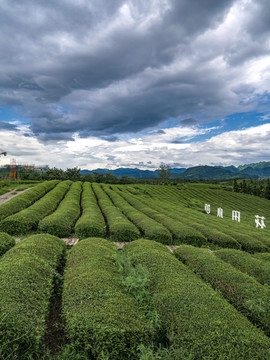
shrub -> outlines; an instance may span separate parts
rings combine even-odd
[[[256,253],[253,255],[254,257],[259,259],[261,260],[270,261],[270,253],[265,253],[261,252],[263,253]]]
[[[38,226],[39,221],[51,213],[55,210],[67,191],[70,186],[71,182],[69,180],[60,183],[53,189],[46,194],[39,200],[32,205],[25,209],[4,219],[0,224],[0,230],[6,231],[7,233],[15,235],[18,234],[24,234],[32,230],[36,230]]]
[[[113,241],[131,241],[137,239],[140,235],[140,233],[136,226],[130,221],[128,219],[121,211],[121,210],[114,206],[107,194],[96,184],[93,184],[93,189],[97,197],[99,205],[107,221],[110,233],[110,239]]]
[[[181,246],[174,251],[177,258],[181,259],[185,263],[197,273],[199,274],[215,288],[219,289],[230,302],[239,310],[244,313],[258,325],[268,334],[270,333],[270,292],[269,288],[262,285],[249,275],[243,273],[205,249],[201,249],[185,246]]]
[[[143,232],[146,237],[166,244],[172,244],[172,236],[170,232],[161,224],[160,224],[142,212],[131,205],[123,198],[117,193],[113,191],[111,191],[107,188],[105,188],[107,193],[108,193],[115,205],[115,206],[119,207],[128,218]]]
[[[1,256],[15,245],[15,239],[11,236],[9,234],[2,232],[0,232],[0,256]]]
[[[71,186],[65,197],[61,202],[59,206],[56,211],[39,222],[38,228],[40,232],[43,232],[60,237],[66,237],[70,235],[74,230],[74,226],[76,222],[80,215],[80,201],[82,186],[82,182],[74,182]]]
[[[231,248],[240,249],[240,244],[231,236],[221,231],[214,229],[209,228],[209,226],[197,223],[198,224],[194,224],[194,227],[198,230],[203,233],[203,234],[207,239],[209,241],[223,248]]]
[[[226,228],[224,231],[228,232],[226,233],[232,236],[241,244],[241,248],[246,251],[251,253],[258,252],[263,252],[267,251],[267,246],[263,244],[263,242],[255,238],[251,235],[249,236],[245,234],[237,232],[235,229]]]
[[[161,250],[151,240],[138,240],[124,246],[124,250],[135,264],[141,264],[148,270],[152,286],[152,290],[157,296],[159,300],[159,309],[169,343],[168,353],[177,355],[166,359],[188,359],[192,360],[199,359],[237,359],[242,360],[267,359],[270,355],[269,346],[270,340],[262,331],[251,324],[243,315],[239,313],[217,292],[205,283],[183,264],[179,261],[165,248]]]
[[[159,206],[151,199],[138,199],[134,196],[135,194],[131,195],[124,192],[117,192],[127,201],[138,210],[149,217],[156,221],[160,226],[161,224],[171,232],[173,237],[172,239],[167,239],[167,242],[161,241],[162,243],[167,244],[178,244],[183,243],[192,244],[200,246],[206,242],[206,238],[200,232],[193,228],[185,224],[181,221],[176,221],[165,214],[161,211]],[[146,230],[146,237],[158,241],[158,238],[150,237]],[[114,186],[113,189],[117,189]]]
[[[0,220],[2,220],[7,217],[18,212],[31,205],[54,187],[56,186],[56,184],[60,181],[56,180],[51,180],[53,181],[47,181],[37,185],[33,188],[24,193],[21,194],[11,199],[5,203],[1,205],[0,206]]]
[[[80,239],[91,237],[105,237],[106,231],[106,226],[104,218],[98,205],[90,183],[87,182],[83,184],[83,188],[81,204],[82,210],[82,215],[77,222],[75,226],[75,235]]]
[[[262,284],[268,284],[270,287],[270,263],[266,263],[266,262],[255,258],[250,254],[241,251],[229,249],[224,249],[215,252],[215,255],[230,264],[244,273],[254,277],[258,281]]]
[[[48,314],[49,301],[53,291],[53,281],[55,274],[55,270],[65,251],[65,243],[59,239],[50,235],[39,234],[29,237],[9,250],[1,259],[0,264],[0,333],[0,355],[5,358],[12,357],[16,354],[19,359],[37,359],[43,348],[43,343],[46,326],[46,321]]]
[[[77,351],[82,352],[87,351],[90,358],[102,359],[104,358],[121,360],[136,359],[138,354],[138,344],[147,344],[152,336],[150,325],[143,312],[139,308],[134,298],[126,293],[122,284],[122,280],[114,259],[116,252],[116,246],[105,239],[95,238],[89,238],[81,241],[71,249],[67,261],[64,279],[63,302],[63,313],[66,323],[66,336]]]

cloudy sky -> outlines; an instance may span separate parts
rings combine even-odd
[[[143,169],[156,169],[162,162],[178,168],[199,165],[235,165],[270,160],[270,0],[58,0],[0,0],[0,151],[8,151],[8,157],[0,160],[2,164],[14,157],[19,164],[44,164],[64,168],[77,166],[85,169],[127,167],[139,167]]]

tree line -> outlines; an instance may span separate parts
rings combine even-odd
[[[235,179],[233,183],[233,191],[235,192],[244,193],[248,194],[265,198],[270,200],[270,179],[258,180],[244,180],[246,179],[241,180],[237,180]]]
[[[18,170],[18,179],[23,180],[55,180],[53,179],[62,180],[83,181],[100,183],[117,184],[145,183],[152,184],[158,183],[163,184],[169,184],[171,179],[171,169],[169,166],[161,165],[158,171],[159,177],[158,179],[139,179],[125,175],[118,177],[110,172],[103,173],[95,172],[90,172],[85,174],[81,174],[81,169],[77,168],[68,168],[65,170],[59,169],[55,167],[47,170],[43,172],[23,168]]]

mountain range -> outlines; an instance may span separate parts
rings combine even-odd
[[[262,162],[243,165],[237,167],[233,166],[229,166],[225,167],[221,166],[198,166],[187,168],[171,168],[171,178],[194,179],[215,179],[220,180],[224,179],[241,178],[251,178],[255,179],[262,178],[270,178],[270,161],[268,162]],[[81,174],[92,173],[96,172],[103,174],[110,173],[118,177],[126,176],[133,177],[139,179],[154,179],[159,177],[159,169],[155,170],[143,170],[136,168],[119,168],[112,170],[99,168],[94,170],[81,170]]]

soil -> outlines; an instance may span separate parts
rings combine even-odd
[[[127,242],[114,242],[114,243],[117,247],[117,249],[122,249],[123,247],[126,243]]]
[[[19,191],[15,194],[11,194],[16,190],[13,190],[4,194],[0,196],[0,205],[6,202],[14,197],[15,197],[29,190],[31,188],[26,189],[21,191]]]
[[[55,277],[54,282],[54,292],[50,300],[49,313],[47,320],[47,329],[45,335],[45,342],[46,346],[50,351],[51,355],[56,355],[62,344],[63,345],[65,340],[64,333],[64,325],[62,315],[61,317],[62,311],[62,292],[63,278],[65,265],[65,261],[64,256],[56,271],[61,277],[60,283]]]
[[[115,245],[116,243],[117,249],[122,249],[123,247],[126,243],[127,242],[114,242]],[[172,252],[173,252],[173,250],[179,247],[178,245],[166,245],[168,249]]]
[[[77,238],[62,238],[63,242],[64,240],[68,246],[72,246],[76,244],[78,244],[76,243],[80,240]]]

